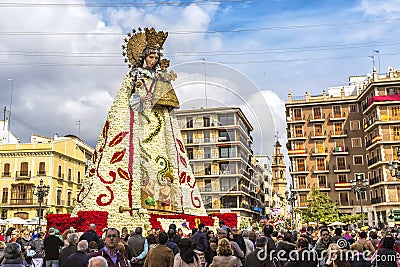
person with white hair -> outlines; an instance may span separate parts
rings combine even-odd
[[[108,267],[108,266],[107,262],[105,258],[101,256],[98,256],[90,258],[88,265],[88,267]]]
[[[87,254],[86,253],[88,249],[88,242],[85,240],[81,240],[77,245],[77,251],[69,256],[66,261],[66,267],[85,267],[88,262],[89,258]]]
[[[79,238],[77,233],[72,233],[70,234],[69,234],[67,239],[69,245],[61,250],[59,258],[59,267],[66,267],[66,262],[68,257],[77,251],[77,245],[79,241]]]

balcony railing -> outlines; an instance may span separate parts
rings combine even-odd
[[[305,116],[303,115],[301,116],[297,116],[287,117],[287,122],[290,122],[288,123],[293,122],[291,123],[296,122],[305,122]]]
[[[350,170],[350,164],[346,164],[348,165],[333,165],[333,168],[334,172],[349,172]]]
[[[383,203],[385,200],[383,196],[378,196],[380,197],[372,198],[371,200],[371,204],[374,204]]]
[[[373,158],[368,160],[368,166],[370,166],[380,161],[381,159],[380,160],[380,155],[377,155],[377,156]]]
[[[11,177],[11,172],[2,172],[2,177]]]
[[[20,179],[29,178],[31,177],[31,171],[16,171],[16,178],[22,178]]]
[[[10,204],[13,205],[32,205],[34,203],[33,200],[34,199],[10,199]]]
[[[381,176],[377,176],[373,178],[372,177],[369,181],[370,186],[371,185],[381,182],[383,182],[383,177]]]
[[[329,171],[329,165],[325,166],[321,166],[315,165],[316,166],[315,171],[315,172],[322,171]]]
[[[340,113],[333,113],[332,117],[329,118],[332,120],[345,119],[346,115],[346,113],[344,112]]]
[[[326,138],[326,130],[322,130],[324,131],[315,131],[317,132],[312,131],[308,134],[311,136],[309,137],[313,139]]]
[[[37,174],[37,176],[46,176],[46,171],[38,171]]]
[[[374,117],[370,119],[364,124],[364,129],[368,128],[370,126],[376,122],[376,121],[380,121],[381,120],[375,117]]]
[[[324,113],[320,115],[317,115],[309,114],[308,119],[308,121],[313,122],[317,122],[324,121],[326,116],[325,117],[325,113]]]
[[[332,131],[331,130],[329,135],[332,137],[338,137],[347,136],[347,129],[341,129],[343,130]]]
[[[320,148],[315,148],[311,150],[311,154],[318,155],[323,154],[327,154],[328,152],[328,148],[324,147],[318,147]]]
[[[383,136],[381,135],[376,135],[375,137],[370,140],[369,139],[366,143],[366,147],[368,147],[378,142],[379,141],[383,140]]]
[[[348,153],[349,151],[349,147],[347,146],[337,146],[332,149],[332,154],[339,154]]]

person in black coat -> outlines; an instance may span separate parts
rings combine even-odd
[[[55,229],[51,227],[48,231],[49,235],[44,239],[44,243],[45,255],[46,266],[53,266],[58,267],[59,252],[60,248],[64,246],[64,242],[58,237],[55,234]]]
[[[282,266],[287,262],[287,258],[288,259],[291,252],[292,251],[296,250],[296,244],[293,243],[293,236],[291,233],[287,232],[285,232],[283,237],[283,241],[278,241],[276,247],[281,258],[282,259],[279,259]]]
[[[77,251],[69,256],[68,257],[66,261],[66,267],[86,267],[87,263],[88,263],[89,259],[88,255],[86,253],[88,249],[88,244],[86,240],[81,240],[77,245]]]
[[[77,245],[79,241],[78,236],[79,235],[75,233],[71,233],[68,237],[68,246],[63,248],[61,251],[59,258],[59,267],[66,267],[67,258],[72,254],[76,252],[77,250]]]
[[[391,236],[385,236],[382,242],[382,247],[378,250],[376,260],[376,265],[379,267],[397,267],[396,258],[397,253],[394,249],[395,239]]]
[[[245,262],[244,266],[247,267],[280,267],[280,263],[276,258],[275,260],[270,258],[267,247],[267,238],[263,236],[256,240],[256,249],[245,257]]]
[[[100,250],[103,246],[103,245],[97,233],[96,232],[96,225],[94,224],[90,224],[90,229],[86,232],[80,237],[79,241],[85,240],[89,243],[88,244],[92,241],[95,241],[98,245],[98,246]]]

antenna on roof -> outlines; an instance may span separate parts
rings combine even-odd
[[[81,122],[82,121],[78,120],[76,121],[76,125],[78,125],[78,136],[80,139],[80,130]]]
[[[379,50],[373,50],[374,53],[377,53],[378,57],[378,68],[380,74],[380,61]]]
[[[7,138],[7,142],[8,144],[10,140],[9,136],[10,134],[11,124],[10,126],[11,122],[11,112],[13,96],[13,87],[14,81],[13,77],[9,78],[8,77],[8,81],[11,81],[11,89],[10,106],[9,110],[8,125],[8,131]]]
[[[207,105],[208,107],[207,102],[207,83],[206,76],[207,78],[206,69],[206,63],[205,58],[202,58],[204,65],[204,82],[205,98],[205,106],[207,110]]]

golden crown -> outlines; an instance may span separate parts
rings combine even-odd
[[[163,45],[169,33],[161,31],[157,32],[154,28],[144,28],[144,30],[138,28],[137,32],[134,28],[132,31],[133,35],[129,32],[127,37],[124,39],[125,43],[122,47],[123,51],[122,53],[125,58],[125,62],[130,62],[129,67],[137,65],[140,61],[140,57],[146,48],[158,51],[163,49]]]

